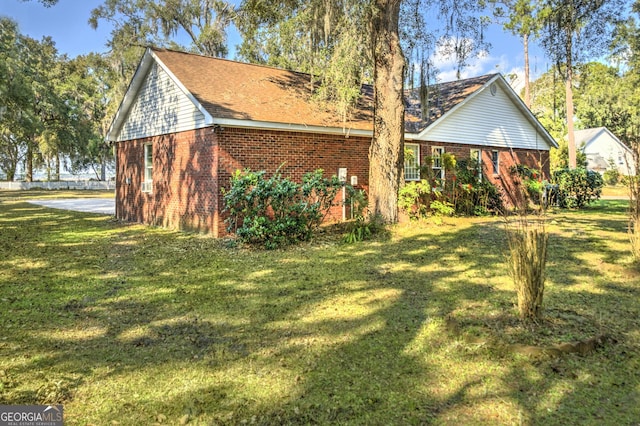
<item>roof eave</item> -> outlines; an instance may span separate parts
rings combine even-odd
[[[273,122],[244,119],[213,118],[212,125],[221,127],[240,128],[246,128],[266,130],[272,130],[287,131],[309,133],[320,133],[325,134],[344,135],[346,139],[350,136],[359,137],[373,137],[373,131],[365,129],[358,129],[346,127],[339,127],[321,126],[292,123]]]

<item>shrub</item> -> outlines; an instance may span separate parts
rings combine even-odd
[[[476,160],[457,160],[454,176],[452,178],[452,199],[457,214],[464,215],[485,215],[491,212],[497,214],[503,211],[503,205],[502,198],[497,187],[490,182],[484,177],[477,161]]]
[[[560,207],[567,208],[580,208],[590,203],[599,199],[602,191],[603,181],[602,177],[599,173],[582,168],[574,169],[560,169],[553,173],[553,182],[558,185],[557,196],[557,202]]]
[[[452,154],[443,155],[443,166],[447,167],[447,181],[436,180],[430,173],[424,173],[425,178],[418,182],[411,182],[400,188],[398,205],[412,219],[424,217],[430,214],[450,216],[454,214],[465,215],[485,215],[491,212],[500,213],[503,209],[502,198],[497,187],[484,178],[478,163],[472,160],[456,160]]]
[[[300,185],[282,177],[279,171],[267,178],[265,171],[254,172],[248,169],[243,171],[237,170],[232,176],[230,189],[224,192],[225,211],[229,212],[229,216],[226,220],[228,231],[233,232],[243,241],[251,244],[262,245],[266,248],[275,248],[282,245],[310,239],[326,215],[341,185],[335,176],[330,179],[324,178],[321,169],[305,175]]]
[[[351,216],[353,220],[347,224],[344,239],[345,243],[353,243],[365,240],[380,232],[384,227],[384,221],[378,216],[371,217],[367,219],[365,216],[365,212],[368,206],[368,200],[365,191],[361,190],[357,190],[347,185],[348,195],[348,201],[351,207]]]
[[[510,168],[510,172],[513,176],[517,176],[522,186],[522,191],[517,198],[523,204],[520,208],[526,209],[530,201],[540,206],[542,200],[545,187],[548,184],[542,180],[542,175],[540,171],[535,169],[530,168],[526,165],[518,164]]]
[[[616,185],[619,183],[620,179],[620,174],[618,170],[616,169],[609,169],[604,172],[603,177],[604,183],[607,185]]]
[[[369,239],[377,235],[385,233],[386,229],[385,223],[381,216],[377,215],[368,218],[368,219],[363,216],[358,217],[347,225],[347,231],[344,236],[344,241],[349,244]]]
[[[425,178],[418,182],[409,182],[400,188],[398,196],[398,204],[399,208],[406,212],[411,219],[416,219],[427,216],[428,211],[428,207],[435,196],[433,192],[431,184]]]
[[[445,201],[435,200],[430,203],[430,208],[434,215],[439,216],[453,216],[455,213],[455,209],[453,204],[445,200]]]

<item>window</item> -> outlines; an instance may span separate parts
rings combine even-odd
[[[492,162],[493,174],[498,175],[499,173],[499,151],[492,151]]]
[[[444,147],[432,147],[432,167],[434,178],[444,180],[445,178],[444,168],[442,166],[442,155],[444,152]]]
[[[416,144],[405,144],[405,159],[404,168],[405,180],[414,181],[420,180],[420,146]]]
[[[142,185],[142,192],[152,192],[153,182],[152,183],[153,169],[153,152],[151,144],[144,144],[144,179]]]
[[[469,169],[475,169],[477,176],[478,182],[482,182],[482,153],[481,149],[470,149],[470,158]]]

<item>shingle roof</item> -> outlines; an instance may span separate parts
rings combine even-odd
[[[576,130],[574,133],[575,143],[578,148],[584,150],[598,137],[602,134],[607,134],[614,141],[623,149],[629,152],[631,152],[630,148],[625,144],[615,135],[606,127],[598,127],[596,128],[592,128],[580,130]]]
[[[373,91],[371,86],[364,85],[361,90],[362,98],[346,123],[332,110],[311,98],[311,75],[303,73],[168,50],[154,49],[154,53],[213,117],[315,126],[340,127],[362,130],[371,130],[373,123]],[[428,86],[429,115],[423,118],[421,112],[419,89],[405,91],[405,131],[412,133],[420,132],[494,78],[496,73],[484,76]]]
[[[372,97],[368,91],[363,90],[363,96],[352,118],[345,124],[337,114],[311,99],[311,75],[269,67],[226,60],[167,50],[154,50],[154,53],[213,117],[220,118],[332,127],[346,127],[371,131],[373,118]]]
[[[606,128],[602,127],[599,127],[597,128],[593,128],[581,130],[575,130],[574,134],[576,145],[580,146],[581,144],[589,142],[596,136],[600,133]]]

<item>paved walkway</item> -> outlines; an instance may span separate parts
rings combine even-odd
[[[76,211],[100,214],[115,215],[115,200],[111,198],[77,198],[75,199],[42,199],[28,200],[27,202],[38,205],[52,208]]]

